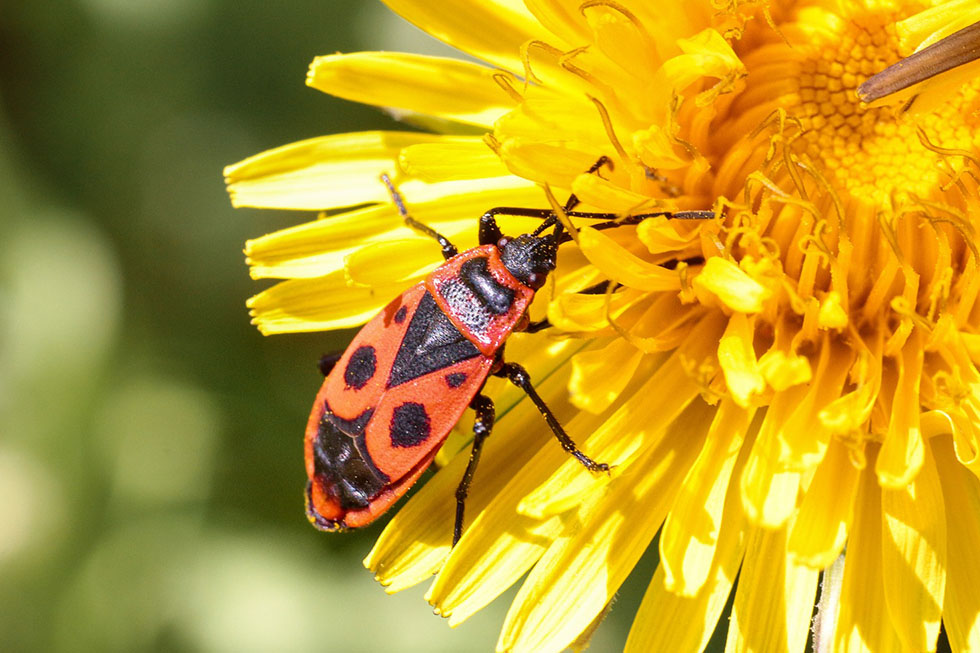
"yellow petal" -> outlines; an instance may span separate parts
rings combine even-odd
[[[943,606],[943,621],[953,651],[967,651],[980,650],[980,581],[980,561],[977,554],[980,549],[980,481],[958,462],[953,452],[952,439],[948,436],[941,436],[930,440],[943,490],[943,499],[951,517],[947,522],[947,559],[948,568],[945,599]]]
[[[974,0],[946,0],[896,23],[896,28],[904,53],[908,54],[915,50],[920,50],[952,33],[980,20],[980,9]]]
[[[759,360],[759,366],[767,384],[777,391],[782,391],[795,385],[807,383],[812,379],[812,371],[809,361],[806,357],[782,351],[774,348],[764,354]]]
[[[789,519],[796,507],[800,476],[799,472],[791,471],[780,463],[780,445],[779,434],[785,429],[799,427],[790,421],[793,412],[806,395],[807,387],[797,386],[775,396],[767,411],[759,434],[755,441],[748,461],[741,477],[741,491],[743,505],[750,522],[770,528],[779,528]]]
[[[896,489],[882,489],[882,561],[886,603],[892,623],[905,646],[912,651],[935,651],[942,615],[947,571],[946,560],[946,518],[942,490],[931,446],[925,446],[921,471],[908,486]]]
[[[809,633],[819,571],[791,561],[786,554],[786,529],[770,530],[749,526],[749,535],[733,608],[725,651],[804,651]]]
[[[627,288],[615,291],[608,295],[578,294],[564,294],[548,305],[548,320],[557,328],[564,331],[592,332],[606,329],[611,334],[612,330],[608,322],[607,313],[615,318],[633,306],[648,299],[648,293]]]
[[[670,66],[664,66],[675,71],[668,75],[679,89],[685,87],[696,77],[707,76],[722,79],[745,73],[745,67],[738,55],[733,51],[731,45],[716,29],[704,29],[692,37],[678,39],[677,44],[687,57],[679,57],[677,62],[672,61]]]
[[[842,551],[853,515],[854,500],[861,472],[853,465],[848,448],[837,441],[833,441],[812,480],[791,529],[787,547],[791,556],[800,563],[819,570],[830,566]]]
[[[822,460],[832,433],[819,418],[825,408],[840,396],[855,356],[852,350],[839,344],[836,339],[827,338],[821,343],[819,358],[813,380],[806,395],[796,407],[779,432],[781,447],[779,460],[781,464],[790,469],[802,471],[812,470]]]
[[[570,529],[569,535],[559,539],[551,546],[531,572],[513,602],[497,645],[498,650],[529,651],[560,651],[570,644],[611,599],[657,532],[689,465],[694,459],[706,432],[674,426],[658,446],[650,448],[631,468],[609,485],[606,493],[588,514],[579,514],[582,526]],[[692,422],[709,419],[711,409],[703,403],[691,409],[700,414],[691,418]],[[591,582],[580,582],[587,577]]]
[[[624,340],[617,338],[604,347],[581,352],[572,358],[572,373],[569,382],[572,403],[580,409],[597,414],[609,407],[626,387],[640,363],[643,353]]]
[[[886,618],[885,593],[882,564],[881,492],[871,464],[876,456],[876,448],[868,447],[869,463],[861,475],[856,499],[853,525],[849,535],[833,650],[854,653],[869,651],[888,653],[898,653],[904,650],[890,618]]]
[[[338,269],[349,255],[360,249],[391,238],[394,230],[402,237],[419,236],[418,232],[406,227],[392,204],[387,203],[331,216],[274,232],[247,242],[246,251],[253,278],[308,278],[326,275]],[[416,182],[409,182],[406,194],[410,212],[418,219],[446,236],[461,249],[477,245],[478,217],[491,207],[503,205],[528,206],[540,200],[540,191],[533,187],[516,188],[506,186],[495,189],[489,186],[481,193],[449,193],[457,184],[428,184],[423,187]],[[533,229],[540,222],[527,218],[500,218],[500,226],[509,233],[519,233]],[[428,252],[434,261],[439,260],[439,250],[433,239],[430,246],[419,241],[420,252]]]
[[[764,303],[772,294],[770,290],[751,277],[732,261],[718,257],[711,257],[706,263],[700,274],[694,280],[694,286],[714,295],[729,308],[735,311],[745,313],[757,313],[762,311]]]
[[[464,448],[448,465],[428,481],[394,516],[379,537],[365,563],[389,592],[396,592],[431,578],[443,563],[450,549],[455,507],[453,496],[469,458],[468,448]],[[471,527],[487,507],[495,505],[503,482],[510,479],[523,479],[521,470],[528,462],[528,456],[514,455],[515,451],[553,450],[549,441],[553,436],[544,428],[532,428],[543,419],[519,389],[507,384],[502,391],[492,393],[498,419],[513,419],[517,428],[501,428],[487,440],[466,504],[466,520],[463,539],[456,548],[465,553],[468,538],[499,533]],[[508,341],[508,352],[525,366],[541,396],[553,407],[561,408],[561,398],[566,394],[564,373],[555,373],[581,344],[573,341],[556,342],[541,348],[539,339],[517,339]],[[472,564],[472,557],[463,557],[463,563]],[[496,554],[500,548],[488,548],[489,552]],[[472,425],[472,417],[467,416],[467,424]],[[564,453],[556,445],[558,457]],[[549,474],[547,467],[540,475]],[[471,551],[485,551],[479,547]]]
[[[601,207],[604,212],[617,213],[624,215],[639,212],[638,207],[645,207],[650,205],[650,198],[642,194],[627,189],[612,181],[595,174],[582,174],[575,178],[571,189],[584,204]]]
[[[645,165],[658,170],[675,170],[690,165],[689,157],[681,148],[669,129],[658,125],[652,125],[645,129],[635,131],[632,135],[632,145]]]
[[[499,478],[503,483],[486,506],[475,513],[470,512],[471,500],[467,499],[467,514],[475,514],[456,547],[425,597],[454,626],[463,622],[522,577],[562,532],[566,521],[559,515],[540,520],[520,513],[517,508],[523,498],[569,456],[558,445],[549,431],[541,426],[541,415],[526,401],[518,405],[508,417],[508,436],[511,458],[521,459],[522,467]],[[581,412],[563,425],[573,439],[579,439],[601,423],[601,417]],[[562,409],[564,369],[544,382],[541,388],[551,396],[542,394],[553,408]],[[600,491],[580,500],[579,510],[589,510],[591,505],[603,497]],[[536,453],[527,461],[513,452],[529,450],[528,434],[533,434]],[[443,503],[450,494],[450,488],[444,488]],[[498,471],[491,467],[487,474],[498,475]],[[414,532],[407,532],[402,538],[414,537]],[[410,541],[407,546],[418,546]]]
[[[382,206],[353,211],[283,229],[248,241],[245,248],[251,276],[255,278],[311,278],[323,276],[341,268],[345,257],[377,233],[385,233],[398,227],[401,220],[391,208]]]
[[[470,62],[446,58],[404,53],[362,52],[316,57],[310,67],[306,82],[309,86],[344,99],[385,107],[397,108],[488,128],[501,116],[515,106],[514,100],[493,81],[493,75],[502,73]]]
[[[680,596],[693,597],[699,593],[708,579],[719,536],[730,478],[755,409],[747,411],[727,400],[723,400],[710,427],[705,445],[688,474],[665,522],[660,537],[661,566],[664,588]]]
[[[588,147],[573,143],[569,146],[559,146],[534,142],[527,142],[519,138],[508,138],[501,147],[500,155],[514,175],[540,183],[550,183],[558,187],[570,187],[576,177],[595,162],[596,157]],[[505,118],[497,124],[498,133],[503,129],[502,122]]]
[[[688,328],[702,313],[700,308],[692,304],[683,304],[676,293],[662,293],[652,302],[633,327],[628,330],[629,342],[638,349],[647,353],[669,351],[676,349],[686,337]]]
[[[753,396],[762,392],[765,388],[765,381],[760,371],[756,357],[753,343],[754,335],[754,321],[750,321],[744,313],[734,313],[718,345],[718,359],[725,376],[726,383],[734,401],[743,408],[748,407]]]
[[[648,249],[652,253],[657,254],[685,249],[697,241],[700,230],[678,231],[683,228],[677,221],[664,218],[653,218],[645,220],[638,225],[636,236]]]
[[[278,208],[302,210],[323,210],[389,200],[387,191],[377,178],[382,172],[394,172],[401,149],[412,144],[436,141],[441,137],[419,133],[374,131],[333,135],[301,141],[263,152],[225,168],[224,175],[232,203],[236,207]]]
[[[920,331],[915,329],[898,359],[898,380],[891,406],[891,415],[885,440],[878,457],[876,469],[880,482],[884,487],[900,489],[909,483],[918,473],[923,464],[925,450],[920,428],[920,414],[919,393],[923,362]]]
[[[564,2],[560,0],[526,0],[525,3],[528,9],[542,25],[569,44],[577,45],[581,43],[588,42],[591,38],[591,34],[586,24],[584,17],[576,4]]]
[[[377,286],[409,280],[419,281],[443,260],[438,255],[438,247],[433,239],[421,237],[410,240],[384,240],[359,248],[346,257],[345,266],[349,281],[354,285]]]
[[[583,6],[582,10],[593,32],[592,40],[596,47],[607,58],[635,78],[634,84],[652,84],[656,68],[649,65],[656,55],[655,45],[647,32],[633,14],[621,6],[592,3]],[[610,74],[602,75],[602,79],[610,79]]]
[[[680,277],[676,270],[671,270],[645,261],[627,250],[607,235],[590,227],[584,227],[579,232],[579,246],[588,260],[612,280],[630,288],[651,292],[674,290],[680,290]]]
[[[848,322],[848,317],[846,312],[841,303],[841,298],[839,293],[831,290],[821,302],[818,317],[818,324],[820,328],[840,330],[847,326]]]
[[[282,282],[250,298],[247,303],[255,324],[263,334],[316,331],[351,327],[363,324],[385,305],[405,289],[406,284],[395,284],[379,288],[348,286],[344,270],[338,270],[328,275],[315,279],[296,279]]]
[[[407,20],[436,38],[487,62],[515,72],[523,72],[523,67],[520,57],[520,47],[524,42],[535,39],[548,41],[549,35],[526,9],[522,3],[515,0],[488,0],[476,3],[462,0],[446,0],[436,3],[425,0],[384,0],[386,5]]]
[[[705,358],[720,329],[717,316],[704,318],[691,332],[687,340],[654,372],[636,375],[647,380],[636,391],[579,446],[595,460],[613,465],[612,476],[622,472],[614,466],[624,464],[641,449],[653,446],[662,438],[668,426],[698,394],[701,388],[691,376],[684,362],[691,360],[699,361]],[[608,482],[608,476],[591,475],[583,471],[579,462],[569,457],[560,468],[522,502],[520,510],[531,516],[540,517],[565,511],[580,501],[581,497]],[[663,388],[671,388],[670,392],[664,392]]]
[[[703,587],[694,597],[685,597],[668,589],[665,585],[665,569],[663,563],[658,567],[632,624],[625,653],[646,653],[652,651],[702,651],[708,642],[723,611],[742,560],[746,542],[744,535],[746,523],[740,504],[737,480],[747,457],[747,449],[743,448],[737,457],[724,499],[723,517],[716,548]],[[675,502],[674,512],[679,504]]]
[[[429,183],[462,179],[476,179],[509,175],[508,171],[499,158],[486,144],[482,138],[461,138],[455,139],[445,139],[437,143],[423,143],[406,147],[400,154],[399,163],[405,173]]]

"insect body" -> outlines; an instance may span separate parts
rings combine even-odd
[[[409,216],[399,195],[386,177],[382,177],[407,225],[437,239],[447,260],[423,281],[396,298],[363,327],[327,374],[317,397],[306,428],[307,514],[313,526],[330,532],[369,525],[409,489],[430,464],[443,442],[468,406],[476,412],[471,458],[456,493],[457,507],[453,543],[462,533],[464,503],[484,442],[494,423],[494,405],[481,391],[490,373],[505,377],[526,392],[564,448],[592,472],[608,471],[608,465],[595,462],[578,449],[532,386],[527,372],[519,365],[503,361],[504,342],[513,331],[528,328],[527,308],[555,265],[558,245],[568,239],[553,211],[500,208],[485,213],[480,222],[480,246],[460,253],[442,236]],[[531,215],[544,218],[539,229],[512,239],[503,237],[493,216],[503,214]],[[571,213],[578,201],[572,196],[565,208],[570,214],[595,218],[615,218],[607,214]],[[590,172],[608,162],[601,158]],[[611,221],[595,226],[602,228],[614,225]]]

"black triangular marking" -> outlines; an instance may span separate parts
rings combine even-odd
[[[446,315],[440,310],[431,294],[426,290],[413,316],[395,359],[388,382],[387,387],[391,388],[434,371],[439,370],[479,355],[480,351],[454,326]]]

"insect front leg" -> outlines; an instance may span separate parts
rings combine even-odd
[[[445,237],[427,225],[416,220],[409,214],[405,205],[404,200],[400,193],[394,186],[387,174],[383,174],[379,177],[385,185],[393,202],[406,225],[411,228],[435,239],[441,247],[443,256],[447,260],[457,255],[458,251],[456,247]]]
[[[318,368],[324,377],[328,376],[337,363],[343,355],[343,351],[333,352],[322,355],[318,362]]]
[[[529,375],[523,367],[514,363],[503,363],[495,375],[505,377],[512,383],[524,391],[545,418],[549,426],[565,451],[571,454],[584,466],[592,472],[607,472],[610,468],[608,464],[595,462],[581,451],[577,447],[570,437],[564,430],[552,412],[538,394],[531,383]]]
[[[470,405],[476,412],[474,427],[474,438],[471,449],[470,458],[463,476],[456,490],[456,511],[452,544],[454,547],[461,537],[463,527],[465,502],[480,456],[483,445],[492,430],[495,418],[495,408],[491,399],[483,395],[478,394],[472,401]]]

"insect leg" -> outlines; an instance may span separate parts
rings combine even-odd
[[[514,207],[498,207],[489,210],[480,218],[479,241],[481,245],[494,244],[503,236],[495,220],[495,215],[504,215],[528,217],[538,217],[546,220],[535,232],[540,232],[554,224],[557,218],[551,209],[534,209]],[[572,213],[573,208],[581,202],[575,195],[571,194],[563,208],[564,212],[575,217],[598,217],[602,219],[614,219],[616,214],[604,214]],[[590,174],[595,172],[604,165],[611,164],[609,157],[601,156],[585,173]]]
[[[492,244],[496,244],[503,235],[494,218],[498,215],[504,215],[526,217],[535,217],[545,219],[551,217],[553,212],[549,209],[539,209],[516,207],[497,207],[489,210],[481,216],[479,226],[479,242],[481,245]]]
[[[591,174],[595,173],[605,165],[609,165],[611,171],[614,168],[611,160],[607,156],[603,155],[587,170],[586,170],[584,174]],[[580,202],[580,201],[574,193],[569,196],[563,209],[566,214],[572,211]]]
[[[551,327],[552,325],[547,318],[541,320],[535,321],[528,323],[527,327],[522,330],[522,332],[527,333],[536,333],[543,330]]]
[[[412,218],[408,212],[403,199],[400,193],[394,186],[387,174],[382,174],[380,178],[387,188],[390,196],[405,224],[411,228],[435,239],[441,247],[444,258],[448,260],[458,253],[457,248],[445,237],[430,227]]]
[[[572,440],[564,430],[552,412],[538,394],[531,383],[530,378],[526,370],[518,364],[505,362],[495,374],[506,378],[524,391],[545,418],[550,428],[565,450],[572,455],[584,466],[592,472],[605,472],[609,470],[609,465],[604,463],[597,463],[580,451]]]
[[[471,449],[470,458],[463,476],[456,490],[456,511],[452,544],[454,547],[461,537],[463,525],[465,500],[476,469],[484,442],[491,432],[495,418],[495,412],[494,405],[491,399],[483,395],[478,394],[472,401],[470,405],[475,410],[476,414],[474,425],[474,438]]]
[[[324,377],[328,375],[342,356],[344,352],[335,352],[324,354],[321,356],[318,362],[318,368]]]

